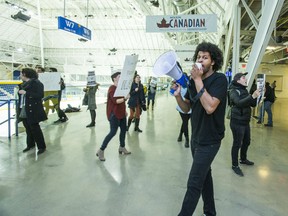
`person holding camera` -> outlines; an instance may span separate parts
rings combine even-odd
[[[146,107],[146,103],[143,85],[141,83],[141,78],[139,74],[135,74],[134,77],[132,85],[130,91],[130,98],[128,102],[128,106],[130,110],[130,115],[128,119],[127,131],[128,131],[134,117],[135,115],[135,126],[134,131],[142,133],[141,132],[143,131],[139,128],[140,118],[140,117],[142,109],[145,111]]]
[[[184,100],[181,95],[181,86],[177,85],[173,85],[174,95],[178,104],[181,108],[183,112],[188,112],[192,108],[191,119],[192,132],[191,141],[191,148],[193,160],[188,180],[186,193],[182,203],[182,207],[178,216],[192,216],[195,210],[201,195],[204,203],[203,210],[205,215],[216,215],[211,165],[220,148],[221,142],[225,134],[225,120],[224,122],[227,94],[227,80],[224,74],[216,71],[221,69],[223,62],[223,55],[221,50],[214,44],[207,42],[201,42],[196,48],[193,58],[194,64],[190,73],[190,81],[187,92]]]

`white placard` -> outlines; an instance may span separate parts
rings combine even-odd
[[[96,86],[96,80],[95,71],[88,71],[87,82],[87,86]]]
[[[157,84],[157,78],[156,77],[152,77],[151,81],[150,82],[150,86],[154,87],[155,88]]]
[[[38,73],[39,77],[38,79],[43,83],[44,87],[44,91],[56,91],[60,90],[60,84],[61,76],[59,72],[47,72],[43,73]]]
[[[121,96],[126,97],[130,91],[131,86],[135,72],[136,65],[138,60],[138,55],[126,55],[124,65],[122,70],[121,73],[120,79],[117,86],[116,90],[114,94],[114,97],[119,97]]]
[[[257,86],[257,90],[258,88],[260,92],[260,96],[257,99],[257,104],[259,104],[259,102],[263,99],[265,91],[265,89],[266,75],[264,74],[257,74],[257,81],[256,79]]]
[[[161,16],[163,15],[157,16],[146,16],[146,32],[216,32],[217,30],[217,15],[215,14],[198,14],[196,15],[173,15]]]

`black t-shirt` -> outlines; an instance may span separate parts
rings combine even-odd
[[[224,121],[226,104],[227,92],[227,80],[224,74],[215,72],[210,76],[203,80],[204,86],[207,92],[213,97],[215,97],[220,100],[220,103],[216,109],[212,114],[207,114],[200,101],[200,99],[193,103],[189,97],[193,98],[197,95],[197,91],[193,80],[190,81],[189,91],[186,92],[185,98],[191,101],[192,109],[191,119],[192,131],[192,140],[200,145],[206,145],[219,144],[224,137],[225,128]]]

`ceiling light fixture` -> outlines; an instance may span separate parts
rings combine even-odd
[[[11,15],[11,19],[12,18],[15,20],[22,22],[26,22],[31,19],[31,16],[23,13],[24,12],[20,11],[16,14],[15,15]]]
[[[88,40],[84,38],[79,38],[77,39],[81,42],[87,42]]]

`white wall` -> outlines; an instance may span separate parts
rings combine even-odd
[[[282,81],[282,83],[278,83],[277,86],[278,86],[278,90],[276,86],[276,91],[275,93],[278,98],[288,98],[288,65],[284,64],[261,64],[258,70],[258,73],[266,74],[266,75],[268,78],[272,76],[279,77],[279,78],[282,77]],[[279,89],[282,85],[282,90]],[[281,80],[281,79],[277,79],[280,80]]]

